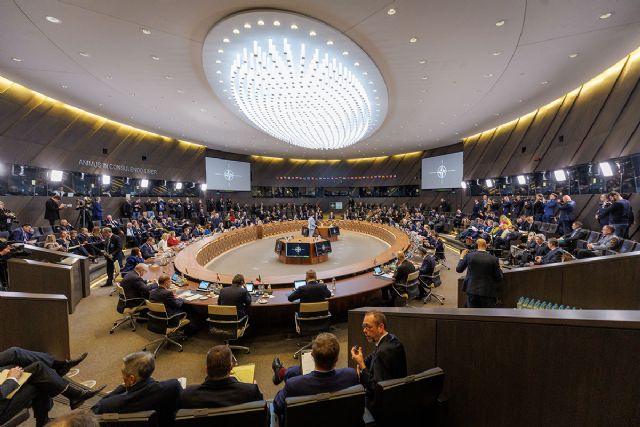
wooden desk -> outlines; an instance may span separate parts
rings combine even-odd
[[[330,244],[327,240],[321,239],[317,240],[312,237],[297,237],[289,240],[279,239],[276,240],[283,242],[277,257],[279,261],[286,264],[316,264],[328,261],[328,253],[318,254],[316,246],[316,243],[327,242],[330,249]],[[292,256],[287,254],[287,245],[292,245],[294,252],[297,246],[299,249],[300,253],[308,253],[310,256]]]
[[[339,227],[337,226],[327,226],[321,225],[316,227],[320,236],[327,240],[331,242],[334,242],[339,240]],[[336,234],[336,230],[337,228],[337,232]]]

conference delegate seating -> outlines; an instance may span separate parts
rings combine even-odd
[[[329,311],[329,301],[323,301],[312,303],[300,303],[299,311],[295,313],[294,318],[296,331],[300,336],[315,335],[321,332],[325,332],[329,331],[331,323],[331,314]],[[298,343],[302,347],[293,354],[294,359],[298,359],[302,351],[311,347],[312,342],[305,343]]]
[[[162,335],[162,337],[147,344],[143,349],[144,352],[151,346],[158,344],[156,348],[153,352],[155,357],[161,348],[170,343],[178,348],[178,352],[182,352],[183,348],[175,339],[183,339],[182,329],[190,323],[190,320],[186,318],[186,313],[183,312],[177,313],[172,316],[168,316],[165,305],[161,303],[153,303],[147,300],[146,305],[149,311],[149,318],[147,322],[147,327],[150,332]]]
[[[159,422],[156,411],[145,411],[130,413],[109,413],[98,415],[98,421],[101,427],[157,427]]]
[[[249,323],[247,315],[239,319],[236,306],[215,305],[208,305],[208,316],[207,321],[209,324],[210,332],[213,336],[221,339],[228,345],[231,350],[243,350],[246,354],[250,353],[250,348],[245,346],[235,345],[230,344],[231,341],[235,341],[243,337],[246,331],[249,327]]]
[[[363,386],[359,384],[343,390],[327,393],[305,396],[289,397],[285,399],[284,426],[280,427],[351,427],[364,426],[365,400],[365,391]]]
[[[23,423],[29,420],[30,416],[30,413],[28,409],[24,409],[4,423],[0,425],[0,427],[17,427],[21,425]]]
[[[231,427],[246,426],[265,427],[269,426],[270,418],[270,413],[268,403],[263,400],[220,408],[182,409],[177,412],[175,423],[175,427],[207,427],[211,426],[222,427]]]

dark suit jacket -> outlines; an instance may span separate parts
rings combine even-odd
[[[238,319],[240,319],[246,315],[246,307],[251,305],[251,297],[247,289],[241,286],[231,285],[232,286],[224,287],[221,291],[218,300],[218,305],[236,306],[237,309]]]
[[[395,271],[394,278],[396,283],[406,283],[408,275],[416,270],[415,266],[409,261],[405,259],[401,264],[397,266],[396,273]]]
[[[10,240],[12,241],[24,243],[30,240],[31,240],[33,235],[30,233],[26,233],[22,228],[18,228],[13,231]]]
[[[59,205],[51,198],[46,201],[45,206],[45,213],[44,218],[48,220],[60,220]]]
[[[182,389],[178,381],[174,379],[159,382],[151,378],[149,378],[136,384],[127,390],[121,384],[110,393],[95,404],[92,409],[96,414],[111,413],[129,413],[150,410],[155,410],[158,414],[159,426],[173,426],[179,397]]]
[[[295,301],[299,299],[301,303],[308,303],[319,302],[323,301],[331,296],[331,293],[325,284],[323,284],[313,281],[315,282],[310,282],[303,286],[295,290],[288,296],[288,300],[291,302]]]
[[[145,243],[140,247],[142,258],[147,259],[155,256],[155,250],[147,243]]]
[[[502,280],[502,271],[500,270],[498,258],[485,251],[475,251],[467,254],[464,258],[460,260],[456,268],[457,273],[462,273],[466,269],[468,270],[463,285],[463,291],[469,294],[490,297],[497,297],[497,283]]]
[[[219,380],[206,379],[204,383],[200,385],[189,386],[182,392],[179,403],[179,408],[183,409],[200,408],[212,408],[225,407],[255,401],[263,400],[263,396],[256,384],[241,383],[236,378],[231,377]]]
[[[421,275],[426,275],[430,276],[433,275],[433,272],[435,268],[436,262],[434,257],[430,255],[426,255],[428,256],[425,256],[421,265],[419,269]]]
[[[126,274],[124,278],[120,284],[123,288],[127,299],[132,298],[140,298],[149,299],[150,292],[152,288],[135,270]],[[139,305],[141,301],[136,299],[129,303],[127,307],[134,307]],[[118,312],[122,313],[125,306],[122,301],[119,301],[117,308]]]
[[[552,250],[551,250],[545,255],[542,258],[540,263],[543,264],[550,264],[557,263],[562,261],[562,256],[563,252],[560,248],[556,248]]]
[[[182,309],[182,307],[184,300],[180,298],[176,298],[170,290],[160,287],[158,287],[150,291],[149,299],[151,302],[162,303],[166,306],[167,315],[170,317],[178,313],[185,312]]]
[[[278,392],[274,400],[274,411],[278,414],[284,414],[285,400],[288,397],[303,396],[338,391],[359,384],[359,380],[356,371],[352,368],[341,368],[326,372],[313,371],[308,374],[293,377],[286,380],[284,388]]]
[[[367,405],[370,409],[375,405],[374,398],[375,384],[381,381],[400,378],[407,376],[406,356],[404,346],[394,334],[388,334],[382,338],[375,351],[368,355],[365,360],[366,368],[360,374],[360,381],[367,391]]]
[[[114,260],[118,259],[122,259],[123,255],[122,248],[123,248],[121,239],[117,234],[112,234],[109,240],[108,247],[105,247],[105,251],[109,254],[112,255]],[[107,241],[105,240],[105,246]]]

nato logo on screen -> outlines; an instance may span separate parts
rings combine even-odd
[[[426,158],[422,159],[422,174],[421,189],[437,189],[460,188],[463,180],[463,153],[459,152],[445,155]]]
[[[206,157],[206,168],[207,190],[251,191],[251,180],[250,163]]]

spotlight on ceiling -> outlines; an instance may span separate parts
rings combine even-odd
[[[63,172],[58,170],[51,170],[50,173],[50,179],[48,179],[52,182],[61,182],[63,178]]]
[[[177,190],[181,190],[183,186],[184,185],[180,182],[177,182],[175,185],[175,189]]]
[[[46,20],[51,23],[58,24],[62,23],[62,22],[59,18],[52,16],[46,16]]]
[[[561,182],[566,181],[566,174],[564,170],[557,170],[555,171],[554,172],[554,176],[556,180],[556,181]]]
[[[207,190],[207,185],[208,184],[204,183],[200,185],[201,191],[206,192]]]
[[[149,184],[149,181],[146,179],[142,179],[140,182],[141,189],[142,188],[148,188]]]
[[[108,175],[102,175],[102,184],[105,185],[110,185],[111,183],[111,177]]]
[[[517,181],[519,185],[524,185],[526,184],[526,180],[525,176],[521,175],[518,175],[517,177]]]
[[[397,11],[395,10],[397,9],[391,8],[387,10],[387,14],[390,15],[395,15]]]
[[[486,178],[485,183],[488,188],[492,188],[493,186],[493,180],[491,179],[487,179]]]
[[[613,176],[613,171],[611,166],[610,163],[606,162],[600,162],[599,165],[600,170],[603,175],[603,176],[608,177]]]
[[[388,103],[387,89],[381,73],[368,55],[354,42],[341,32],[318,20],[291,12],[272,10],[252,10],[232,15],[218,22],[206,37],[203,49],[203,61],[205,73],[214,92],[226,107],[247,123],[275,138],[300,147],[325,150],[338,149],[352,145],[373,135],[381,125],[387,113]],[[247,30],[232,36],[234,28],[260,19],[273,22],[274,26],[245,26]],[[231,39],[221,50],[223,38]],[[310,36],[311,31],[323,36]],[[359,63],[357,74],[354,64]]]
[[[460,186],[461,184],[461,188],[466,189],[467,187],[467,183],[465,181],[461,181]]]

